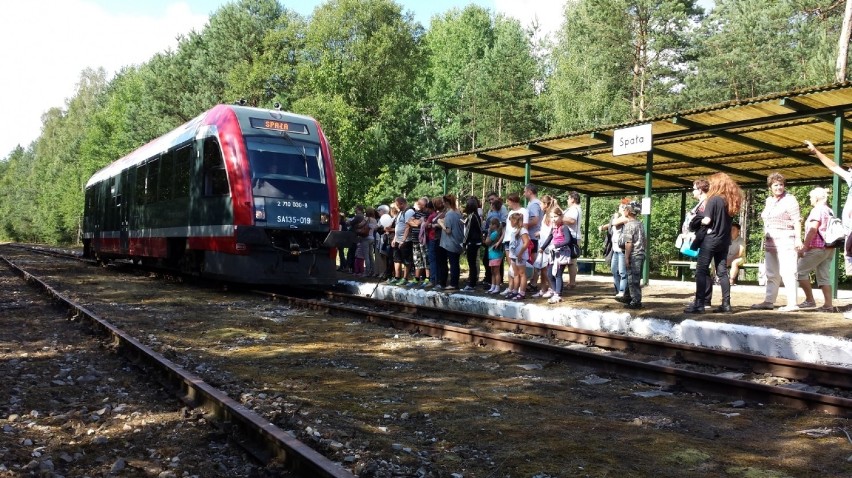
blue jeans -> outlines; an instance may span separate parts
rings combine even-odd
[[[552,264],[548,266],[547,271],[550,281],[552,290],[553,290],[555,295],[561,296],[563,285],[563,274],[567,264],[565,265]]]
[[[438,262],[437,249],[439,246],[437,240],[427,240],[427,259],[430,277],[429,278],[433,286],[439,283],[439,266]]]
[[[644,252],[642,252],[631,255],[630,266],[627,271],[627,277],[628,281],[627,288],[625,295],[629,302],[641,304],[642,297],[641,286],[641,278],[643,265],[645,258]]]
[[[627,274],[624,253],[613,251],[612,253],[611,266],[612,276],[613,274],[614,285],[616,293],[624,293],[627,286]]]

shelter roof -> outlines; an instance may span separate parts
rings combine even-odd
[[[644,191],[647,154],[643,153],[612,156],[614,130],[650,122],[653,136],[653,189],[657,191],[678,190],[691,186],[693,180],[721,171],[728,173],[743,187],[765,187],[766,176],[773,171],[780,171],[791,184],[829,177],[831,173],[809,154],[803,142],[809,140],[831,157],[835,139],[835,117],[843,117],[843,163],[852,162],[852,152],[845,148],[852,140],[850,117],[852,113],[852,81],[768,95],[664,115],[640,121],[533,139],[506,145],[438,156],[426,159],[450,169],[459,169],[523,182],[526,162],[530,161],[530,182],[560,189],[569,189],[594,196],[635,194]]]

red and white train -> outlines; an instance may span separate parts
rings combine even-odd
[[[247,283],[326,285],[335,283],[335,245],[346,241],[337,231],[339,214],[336,177],[331,148],[317,120],[292,113],[233,105],[219,105],[183,125],[145,145],[95,173],[86,184],[83,237],[85,256],[106,260],[121,258],[160,264],[214,278]]]

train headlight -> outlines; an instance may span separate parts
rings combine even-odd
[[[328,213],[324,212],[320,214],[320,223],[323,224],[328,224],[330,219],[330,215]]]
[[[263,198],[255,198],[254,207],[254,216],[256,221],[266,221],[265,203]]]

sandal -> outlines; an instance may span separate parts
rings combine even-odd
[[[800,308],[811,308],[816,307],[816,305],[814,301],[805,300],[797,306]]]
[[[834,306],[822,306],[817,309],[817,311],[821,312],[834,313],[839,312],[838,308]]]

